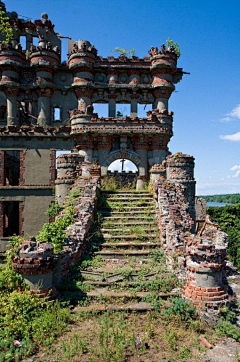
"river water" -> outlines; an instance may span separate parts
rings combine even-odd
[[[229,203],[225,203],[213,202],[207,202],[207,207],[216,207],[217,206],[222,207],[231,205],[233,205]]]

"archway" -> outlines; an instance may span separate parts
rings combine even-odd
[[[123,149],[111,152],[106,158],[104,163],[101,167],[101,176],[104,178],[108,176],[111,176],[111,170],[108,171],[109,166],[114,162],[117,161],[121,162],[121,160],[129,161],[135,165],[134,169],[132,171],[137,169],[139,171],[138,172],[126,175],[126,172],[122,172],[122,176],[116,174],[116,176],[126,178],[126,180],[131,178],[136,180],[136,188],[138,189],[142,189],[146,180],[146,175],[147,171],[144,166],[140,157],[137,153],[131,150]]]

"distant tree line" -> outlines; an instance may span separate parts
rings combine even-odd
[[[240,203],[240,194],[238,193],[234,194],[226,194],[218,195],[204,196],[200,196],[198,197],[204,198],[207,202],[211,202],[226,203],[235,204]]]
[[[216,221],[220,225],[221,229],[227,233],[229,238],[229,244],[228,248],[229,258],[232,263],[240,270],[240,203],[237,204],[229,206],[221,207],[207,207],[207,213],[209,214],[212,221]],[[218,195],[221,196],[234,196],[232,195]],[[240,197],[239,193],[234,195]],[[228,200],[224,199],[224,203]],[[227,201],[230,202],[232,201]]]

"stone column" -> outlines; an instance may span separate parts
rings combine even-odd
[[[90,105],[91,105],[91,100],[93,92],[93,90],[89,88],[83,87],[79,87],[74,90],[76,96],[78,100],[78,110],[82,112],[83,113],[87,113],[87,106]]]
[[[132,94],[131,99],[131,117],[134,118],[138,116],[138,102],[137,98],[138,98],[137,96],[135,97],[134,98]]]
[[[153,95],[155,99],[153,107],[161,112],[168,111],[168,101],[171,95],[172,91],[172,89],[168,89],[163,87],[162,88],[158,88],[153,91]]]
[[[73,153],[69,154],[64,154],[60,155],[57,159],[57,178],[55,182],[56,186],[56,200],[59,205],[62,205],[65,200],[68,193],[69,187],[73,184],[78,172],[80,172],[80,165],[83,161],[83,157],[79,156],[79,154],[77,153]],[[76,170],[78,169],[79,171]]]
[[[51,125],[51,97],[53,93],[53,90],[50,88],[45,88],[37,91],[38,99],[38,116],[37,123],[39,126],[46,127]]]
[[[115,118],[116,116],[116,99],[115,101],[116,95],[109,95],[109,117],[111,117]]]
[[[6,92],[7,100],[7,125],[9,126],[14,125],[19,126],[19,120],[17,116],[17,99],[18,89],[10,88],[8,88]]]
[[[137,187],[136,185],[137,190],[145,189],[144,188],[146,183],[148,179],[148,162],[147,164],[148,156],[147,158],[148,152],[148,137],[146,136],[140,136],[140,140],[138,145],[137,143],[135,146],[135,151],[139,156],[141,160],[141,163],[139,167],[139,175],[137,181]]]

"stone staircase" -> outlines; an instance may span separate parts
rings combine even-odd
[[[89,237],[89,251],[78,268],[62,286],[63,297],[79,303],[77,310],[82,311],[94,310],[98,311],[111,310],[133,310],[144,311],[153,309],[153,302],[174,295],[173,289],[177,287],[177,278],[173,273],[167,270],[165,256],[161,249],[159,230],[157,222],[155,201],[147,191],[124,191],[112,192],[102,191],[98,204],[98,212],[95,224]]]

